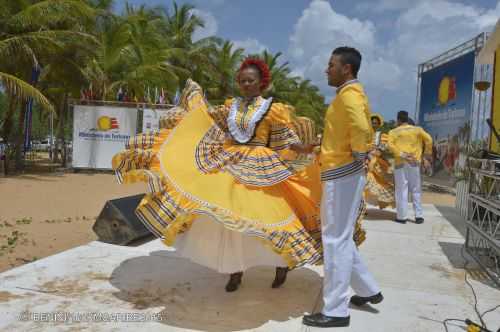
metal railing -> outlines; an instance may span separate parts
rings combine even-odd
[[[468,216],[466,224],[466,241],[465,246],[467,251],[499,287],[500,285],[500,160],[494,160],[470,158],[469,162],[471,166],[471,175],[469,181],[468,208]]]

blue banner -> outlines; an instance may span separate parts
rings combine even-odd
[[[471,52],[423,73],[421,77],[421,87],[418,125],[424,128],[432,137],[434,142],[433,161],[434,174],[439,173],[448,177],[459,167],[459,160],[461,148],[469,142],[471,131],[470,116],[471,118],[474,74],[475,53]]]

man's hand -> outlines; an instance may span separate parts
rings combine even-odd
[[[415,157],[411,154],[405,153],[401,153],[400,157],[406,161],[410,163],[416,163],[417,161]]]
[[[364,171],[367,172],[368,172],[369,165],[370,161],[371,160],[369,156],[364,160]]]
[[[378,149],[374,149],[369,152],[368,157],[370,159],[372,159],[376,157],[380,157],[382,154],[380,150]]]
[[[431,163],[428,158],[425,158],[424,156],[423,161],[423,166],[425,170],[429,170],[431,167]]]

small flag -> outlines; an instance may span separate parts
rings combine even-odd
[[[123,101],[124,99],[124,93],[122,87],[120,87],[117,94],[117,100],[119,101]]]
[[[174,105],[178,106],[180,102],[180,91],[177,89],[174,99]]]
[[[160,104],[164,104],[165,102],[165,95],[164,90],[162,87],[161,89],[159,101]]]

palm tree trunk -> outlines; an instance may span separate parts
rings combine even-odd
[[[10,159],[11,153],[11,148],[12,144],[9,144],[13,141],[11,139],[11,135],[13,124],[13,120],[17,104],[16,100],[13,95],[7,91],[8,107],[7,113],[5,115],[2,131],[2,136],[4,140],[5,144],[7,144],[7,148],[5,152],[4,169],[4,174],[8,176],[9,170]]]
[[[16,171],[21,171],[25,168],[23,152],[24,138],[24,115],[22,106],[19,110],[19,114],[17,126],[17,131],[15,139],[15,167]]]
[[[2,136],[5,142],[8,143],[10,138],[10,134],[12,130],[13,118],[15,112],[16,106],[16,101],[13,95],[9,94],[7,94],[8,104],[8,109],[5,115],[4,120],[2,131]]]
[[[52,162],[54,163],[58,163],[59,162],[60,140],[59,141],[61,130],[61,125],[63,121],[63,106],[61,101],[58,102],[56,107],[57,115],[57,122],[55,132],[55,141],[53,145],[54,147]]]
[[[62,104],[60,107],[60,111],[58,124],[57,141],[57,147],[56,151],[60,151],[61,163],[62,167],[66,167],[66,155],[65,132],[65,125],[67,114],[68,93],[65,93],[62,99]]]

